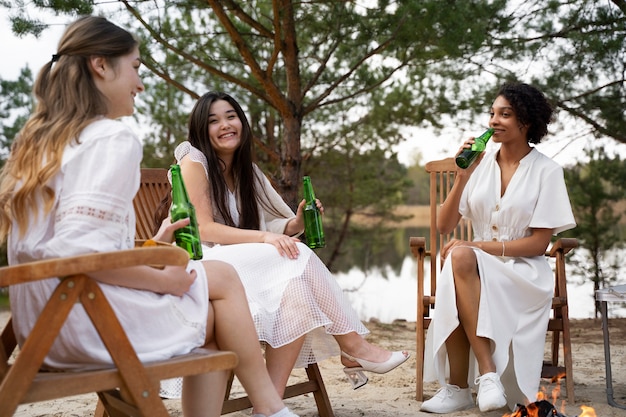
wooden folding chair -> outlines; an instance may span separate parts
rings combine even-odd
[[[142,248],[38,261],[0,268],[0,287],[8,287],[28,282],[59,277],[57,286],[24,344],[18,349],[11,319],[4,328],[0,336],[0,417],[10,417],[20,404],[56,399],[93,392],[97,393],[102,408],[112,417],[130,416],[165,417],[168,413],[159,395],[159,380],[222,370],[234,369],[238,361],[235,353],[198,349],[191,353],[163,361],[148,363],[141,363],[107,299],[96,281],[88,277],[89,272],[141,265],[187,265],[188,254],[175,246]],[[42,371],[42,364],[71,310],[77,303],[81,303],[116,365],[105,369],[89,371]]]
[[[430,228],[428,240],[424,237],[411,237],[409,243],[411,251],[417,261],[417,284],[416,362],[416,397],[418,401],[423,401],[423,375],[425,335],[431,321],[431,309],[435,309],[435,298],[437,275],[442,266],[438,255],[446,243],[451,239],[472,240],[472,228],[470,222],[463,218],[453,232],[445,235],[439,234],[436,228],[438,206],[444,202],[453,184],[456,167],[453,157],[441,160],[428,162],[425,168],[429,174],[430,200]],[[542,378],[565,378],[567,398],[572,404],[575,400],[570,331],[566,283],[565,256],[569,251],[578,246],[577,239],[562,238],[554,242],[546,255],[555,261],[555,289],[552,304],[552,312],[547,331],[552,332],[551,345],[551,357],[543,362]],[[425,259],[430,259],[429,279],[429,293],[425,293]],[[559,366],[559,354],[561,334],[562,334],[563,366]]]
[[[150,238],[154,233],[159,215],[155,216],[165,196],[170,190],[170,185],[167,175],[167,170],[159,168],[142,168],[140,189],[135,198],[134,203],[137,219],[136,238],[140,240]],[[286,387],[284,398],[290,398],[305,394],[312,393],[316,403],[320,417],[334,417],[334,413],[317,363],[307,365],[306,372],[308,380],[290,385]],[[231,372],[222,414],[226,414],[250,408],[252,404],[247,396],[235,398],[230,398],[230,393],[234,376]]]

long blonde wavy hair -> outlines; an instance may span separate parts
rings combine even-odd
[[[53,207],[55,196],[53,190],[46,184],[59,171],[64,150],[73,140],[77,143],[81,131],[96,118],[107,113],[107,99],[97,88],[89,67],[90,57],[102,57],[114,67],[118,58],[131,52],[137,45],[137,41],[130,33],[101,17],[85,16],[69,25],[58,45],[57,52],[48,63],[41,68],[33,89],[37,104],[31,116],[13,142],[10,155],[0,174],[0,241],[5,240],[15,219],[21,236],[25,233],[31,217],[36,215],[38,204],[43,203],[47,214]]]

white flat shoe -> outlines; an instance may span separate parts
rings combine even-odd
[[[345,367],[344,372],[347,376],[354,389],[360,388],[368,382],[368,378],[363,371],[374,372],[372,373],[382,374],[386,373],[394,369],[406,361],[410,356],[409,352],[401,351],[392,352],[392,353],[389,359],[383,362],[373,362],[354,357],[342,351],[341,355],[351,361],[358,363],[361,366],[353,367]]]

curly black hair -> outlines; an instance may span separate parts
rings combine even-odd
[[[502,96],[510,103],[520,123],[528,127],[527,138],[527,142],[535,144],[539,143],[548,131],[548,124],[553,121],[553,115],[554,111],[553,107],[543,93],[535,87],[525,83],[517,82],[507,82],[500,87],[497,96]]]

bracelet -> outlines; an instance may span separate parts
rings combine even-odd
[[[502,255],[500,256],[504,257],[505,255],[505,244],[503,240],[502,243]]]

